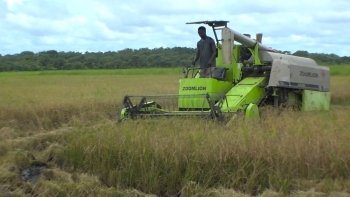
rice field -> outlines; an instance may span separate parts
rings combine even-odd
[[[262,109],[263,117],[259,120],[246,121],[240,117],[231,125],[225,125],[215,122],[200,119],[162,118],[155,120],[141,120],[116,123],[123,96],[127,94],[177,94],[182,68],[170,69],[61,71],[25,72],[0,73],[0,196],[183,196],[350,196],[350,121],[350,92],[348,86],[350,82],[350,66],[331,66],[331,80],[332,102],[330,112],[297,112],[288,110],[281,112],[268,108]],[[40,173],[27,180],[23,180],[27,168],[40,169]]]

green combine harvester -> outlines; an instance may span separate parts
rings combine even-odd
[[[200,21],[186,24],[206,24],[213,28],[217,48],[216,67],[211,78],[199,78],[199,68],[193,66],[183,69],[184,77],[180,80],[179,89],[179,94],[173,95],[126,95],[122,101],[123,106],[119,115],[119,121],[144,117],[173,116],[197,116],[220,120],[226,117],[233,117],[237,114],[243,114],[248,118],[259,117],[259,107],[272,105],[277,108],[293,107],[303,111],[328,111],[330,107],[330,68],[318,65],[313,59],[279,53],[261,44],[262,34],[257,34],[255,39],[251,39],[249,35],[244,35],[236,32],[227,26],[228,21]],[[217,31],[221,31],[221,39],[219,39]]]

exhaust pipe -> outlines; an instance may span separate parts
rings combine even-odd
[[[260,43],[262,43],[262,33],[258,33],[257,35],[256,33],[256,41]]]

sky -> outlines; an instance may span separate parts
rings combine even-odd
[[[272,0],[250,1],[223,0],[73,0],[0,0],[0,55],[21,53],[23,51],[41,52],[46,50],[85,52],[102,52],[122,50],[126,48],[137,49],[143,48],[176,47],[188,47],[195,48],[199,37],[197,33],[198,25],[189,25],[185,22],[216,20],[229,20],[228,27],[241,34],[248,33],[254,38],[257,33],[263,33],[262,44],[266,46],[277,50],[294,52],[298,50],[305,50],[311,53],[333,53],[340,56],[350,56],[350,0]],[[208,36],[214,37],[210,27],[206,26]]]

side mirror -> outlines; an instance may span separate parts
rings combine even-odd
[[[216,48],[216,59],[218,56],[218,48]]]

